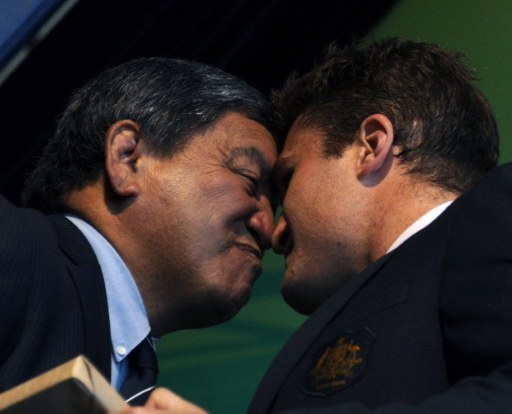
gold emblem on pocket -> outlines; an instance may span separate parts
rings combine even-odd
[[[336,392],[350,385],[362,376],[367,359],[370,344],[375,339],[374,335],[366,328],[356,332],[346,332],[336,340],[330,342],[323,347],[314,359],[314,363],[312,367],[308,372],[302,388],[305,393],[310,395],[327,396]]]

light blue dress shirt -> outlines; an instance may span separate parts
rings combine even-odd
[[[111,356],[111,383],[118,391],[126,377],[128,366],[127,356],[150,332],[150,327],[146,311],[139,291],[128,268],[112,245],[93,227],[83,220],[75,216],[67,215],[68,219],[78,227],[89,242],[98,260],[105,283],[110,325],[112,349]]]

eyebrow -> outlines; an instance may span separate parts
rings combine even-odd
[[[238,159],[243,158],[247,158],[254,162],[258,165],[262,172],[262,174],[270,174],[270,167],[265,157],[261,151],[254,147],[240,147],[235,149],[229,154],[229,158],[227,160],[227,164],[232,166]]]

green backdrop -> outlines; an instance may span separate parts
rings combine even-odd
[[[512,2],[508,0],[402,0],[378,23],[369,39],[391,36],[396,36],[423,41],[436,42],[447,48],[462,51],[467,55],[471,64],[477,71],[479,85],[489,100],[495,112],[501,137],[501,162],[512,161],[512,118],[509,114],[511,108],[510,99],[512,95],[512,78],[511,74],[512,64]]]
[[[250,303],[231,321],[215,327],[199,330],[182,331],[166,336],[160,342],[158,348],[161,371],[159,383],[196,402],[215,414],[245,412],[252,394],[273,356],[304,318],[286,307],[279,294],[279,285],[283,267],[280,258],[268,252],[264,260],[264,273],[257,283]],[[415,40],[430,41],[464,52],[478,72],[480,86],[489,99],[495,111],[502,139],[502,162],[512,160],[511,125],[512,121],[508,115],[509,107],[509,98],[512,94],[512,82],[509,73],[512,60],[512,2],[505,0],[402,0],[377,25],[367,40],[389,36],[400,36]]]

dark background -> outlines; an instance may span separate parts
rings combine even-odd
[[[1,131],[4,144],[0,153],[0,192],[18,204],[22,184],[42,146],[52,131],[56,117],[63,108],[68,95],[75,88],[104,68],[138,56],[162,56],[194,59],[220,67],[243,78],[266,93],[278,86],[292,70],[305,71],[321,56],[324,46],[333,41],[343,44],[354,42],[366,35],[372,27],[396,2],[389,0],[308,0],[304,1],[274,0],[190,0],[131,1],[83,0],[77,2],[59,23],[34,47],[29,55],[0,86]]]

